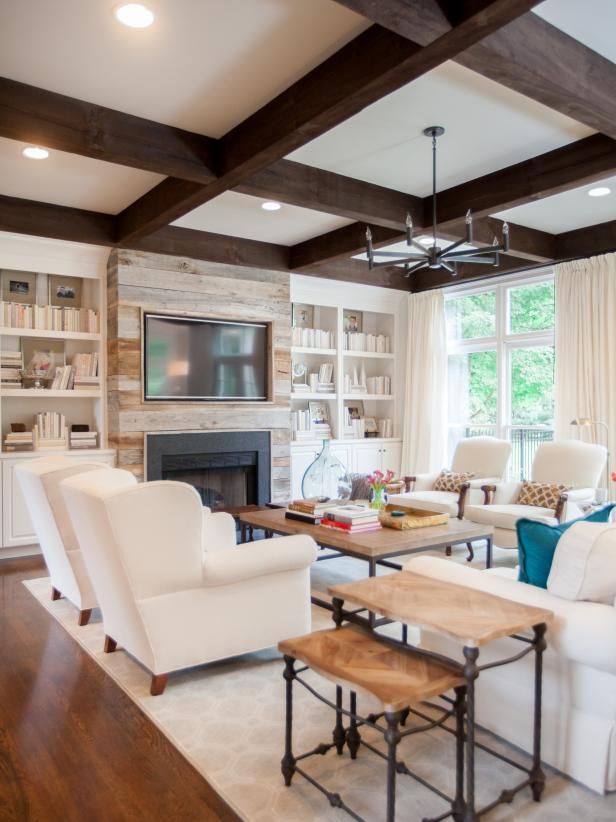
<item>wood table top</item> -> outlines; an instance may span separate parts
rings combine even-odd
[[[361,581],[330,586],[328,590],[333,596],[356,603],[393,620],[435,631],[471,647],[481,646],[499,638],[522,632],[538,624],[549,622],[553,616],[552,611],[527,605],[463,586],[408,571],[402,571],[383,576],[369,578]]]
[[[468,521],[451,518],[446,524],[402,531],[389,528],[383,528],[376,531],[352,534],[341,533],[330,528],[285,518],[285,509],[249,512],[240,514],[240,521],[253,526],[286,535],[303,534],[311,536],[321,545],[366,558],[376,558],[424,549],[480,539],[493,536],[492,526],[473,523]]]
[[[366,692],[377,698],[382,704],[385,710],[395,712],[464,684],[463,677],[440,663],[411,652],[397,650],[375,639],[374,635],[356,626],[346,626],[339,629],[326,629],[296,638],[282,641],[277,645],[281,652],[305,663],[313,670],[339,685],[345,685],[353,690]]]

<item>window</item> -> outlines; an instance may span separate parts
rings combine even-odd
[[[449,458],[460,438],[481,435],[492,435],[510,439],[514,448],[509,471],[511,478],[528,478],[535,450],[539,443],[553,438],[554,397],[554,281],[544,274],[541,278],[519,282],[507,282],[494,286],[457,291],[446,298],[449,365]]]

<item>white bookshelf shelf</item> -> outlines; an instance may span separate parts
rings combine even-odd
[[[343,397],[344,400],[376,400],[385,401],[383,400],[391,401],[395,399],[393,394],[386,395],[362,393],[363,394],[344,394]]]
[[[294,354],[317,355],[320,356],[335,356],[337,353],[337,349],[322,348],[318,348],[300,347],[295,346],[291,348],[291,353]]]
[[[362,358],[377,359],[381,359],[394,360],[394,354],[392,353],[371,352],[359,351],[347,350],[343,350],[343,357]]]
[[[63,331],[44,329],[16,328],[7,327],[0,327],[0,335],[5,336],[42,338],[66,340],[80,340],[101,341],[101,333],[94,333],[70,331]]]
[[[333,400],[337,399],[337,393],[309,392],[291,392],[291,400],[314,400],[316,399]]]
[[[100,398],[102,395],[101,389],[67,390],[37,389],[10,388],[8,389],[0,389],[0,396],[4,398],[12,397],[17,398],[37,399],[44,398],[65,398],[69,399],[78,398]]]

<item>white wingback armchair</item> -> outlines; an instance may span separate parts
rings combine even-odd
[[[447,513],[451,516],[463,518],[466,501],[480,500],[482,495],[481,486],[487,483],[499,481],[503,478],[511,451],[511,444],[507,441],[488,436],[463,439],[457,444],[452,462],[451,471],[455,473],[474,473],[473,479],[463,485],[459,493],[447,491],[435,491],[433,487],[441,472],[429,473],[406,477],[407,489],[405,493],[390,496],[389,499],[392,504],[409,505],[424,510],[431,510]]]
[[[78,461],[59,455],[32,460],[26,460],[16,466],[15,471],[51,580],[53,601],[64,596],[79,609],[78,625],[82,626],[88,624],[92,609],[98,604],[59,485],[64,479],[85,473],[105,469],[103,463]]]
[[[494,529],[494,544],[504,548],[517,548],[516,521],[523,517],[554,525],[583,515],[582,505],[593,500],[607,456],[607,451],[603,446],[581,442],[577,440],[569,440],[544,443],[537,447],[531,470],[531,480],[540,483],[555,483],[570,486],[571,490],[561,495],[555,508],[519,504],[517,501],[523,482],[514,481],[485,485],[485,505],[467,505],[465,509],[466,518],[475,522],[492,525]]]
[[[161,481],[134,485],[127,471],[111,469],[68,479],[61,486],[102,612],[105,631],[105,651],[112,652],[118,643],[153,673],[150,691],[154,696],[163,692],[169,672],[276,645],[281,639],[311,631],[310,566],[316,557],[316,543],[308,536],[295,536],[260,541],[236,547],[233,517],[204,509],[196,490],[184,483]]]

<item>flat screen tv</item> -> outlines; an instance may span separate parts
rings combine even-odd
[[[232,322],[202,318],[144,313],[144,400],[172,401],[268,401],[268,370],[269,328],[267,323]]]

